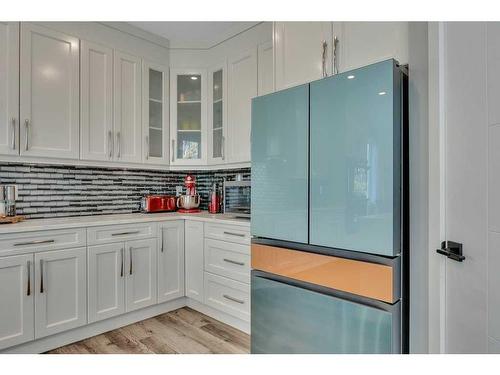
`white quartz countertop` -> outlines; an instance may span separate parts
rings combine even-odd
[[[249,227],[250,225],[250,220],[235,218],[234,216],[225,214],[209,214],[206,210],[199,213],[188,214],[174,212],[160,213],[141,213],[125,214],[103,215],[96,215],[72,217],[39,219],[28,219],[22,222],[11,224],[0,224],[0,235],[4,234],[35,231],[74,228],[80,228],[107,225],[124,224],[148,222],[153,222],[184,219],[189,220],[224,223]]]

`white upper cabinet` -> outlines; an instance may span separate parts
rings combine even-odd
[[[21,155],[44,157],[66,158],[79,159],[79,39],[35,24],[23,23],[21,33],[20,70],[20,85]]]
[[[270,42],[263,43],[258,46],[258,94],[259,96],[274,92],[274,81],[273,58],[273,45],[272,41],[268,41]]]
[[[312,81],[326,76],[332,74],[332,53],[333,49],[332,28],[332,22],[275,22],[273,39],[275,59],[275,78],[276,90],[280,90]]]
[[[142,129],[141,106],[142,99],[141,90],[141,59],[135,56],[114,50],[114,154],[117,161],[125,162],[140,163],[142,160]]]
[[[228,133],[229,143],[228,156],[229,162],[250,162],[250,142],[251,120],[251,99],[257,95],[257,47],[255,47],[228,59]]]
[[[338,60],[338,70],[342,72],[368,65],[373,63],[391,58],[396,59],[399,63],[404,64],[408,63],[408,22],[342,22],[340,23],[334,23],[334,29],[337,33],[339,39],[337,56]]]
[[[112,85],[113,75],[113,49],[93,43],[85,41],[81,41],[81,73],[80,77],[81,89],[81,115],[80,119],[81,137],[81,158],[87,160],[113,160],[113,130],[112,115],[113,107],[113,89]]]
[[[217,164],[223,163],[226,159],[226,143],[227,131],[226,127],[227,119],[227,65],[225,62],[216,66],[209,70],[208,75],[209,88],[208,97],[209,104],[208,109],[209,132],[208,137],[209,155],[208,159],[210,164]]]
[[[158,264],[158,303],[169,301],[184,296],[185,273],[184,268],[184,220],[159,223],[160,239],[160,246]]]
[[[171,128],[170,132],[171,144],[171,164],[176,165],[202,165],[207,163],[207,144],[206,140],[207,126],[207,87],[206,70],[202,69],[170,69],[170,87],[171,97],[170,120]]]
[[[169,122],[168,114],[169,106],[168,87],[169,83],[168,72],[168,67],[162,66],[151,62],[143,61],[143,74],[142,79],[143,85],[142,94],[143,98],[142,102],[143,132],[143,162],[150,164],[156,164],[167,165],[169,162],[169,130],[168,126]]]
[[[17,155],[19,152],[19,89],[19,24],[15,22],[0,22],[0,62],[0,154],[10,154]]]

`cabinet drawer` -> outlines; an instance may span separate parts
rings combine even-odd
[[[79,247],[83,247],[86,246],[86,229],[67,229],[65,230],[53,230],[29,232],[10,234],[0,235],[0,256],[23,253],[34,252],[56,249]]]
[[[249,284],[250,282],[250,248],[248,245],[244,245],[228,242],[209,239],[205,239],[204,254],[204,262],[205,270],[212,273]]]
[[[205,223],[205,237],[208,238],[219,240],[232,242],[244,244],[250,244],[250,231],[248,227],[231,225],[210,223]]]
[[[88,244],[92,245],[125,241],[130,240],[149,238],[156,237],[157,235],[157,223],[145,223],[143,224],[132,224],[116,225],[88,228],[87,234],[88,240]]]
[[[214,308],[236,317],[245,321],[250,321],[250,287],[249,285],[205,272],[205,303]]]

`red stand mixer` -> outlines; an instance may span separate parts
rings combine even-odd
[[[179,213],[196,213],[202,211],[198,208],[200,204],[200,197],[196,190],[196,183],[194,175],[187,175],[184,180],[184,184],[186,189],[186,195],[180,195],[177,199],[177,203],[176,203]]]

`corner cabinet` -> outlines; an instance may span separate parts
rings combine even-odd
[[[199,221],[195,221],[185,220],[185,231],[190,234],[185,239],[185,287],[186,291],[185,295],[204,304],[204,277],[203,273],[204,269],[204,223]]]
[[[170,161],[172,165],[201,165],[206,164],[207,160],[206,136],[207,130],[207,74],[205,69],[170,69],[170,90],[171,94],[170,107],[170,123],[171,157]]]
[[[29,23],[23,23],[21,27],[20,58],[20,116],[22,124],[20,128],[21,142],[20,154],[24,156],[37,157],[48,157],[74,159],[79,159],[79,39],[45,27]]]
[[[185,273],[184,268],[184,220],[165,222],[159,224],[160,240],[160,249],[158,255],[158,303],[166,302],[184,296]]]
[[[227,131],[226,127],[227,121],[227,65],[225,62],[216,66],[209,70],[208,77],[209,86],[208,99],[209,103],[208,110],[209,132],[208,137],[208,144],[209,154],[208,158],[209,164],[222,164],[226,159],[226,145]]]

